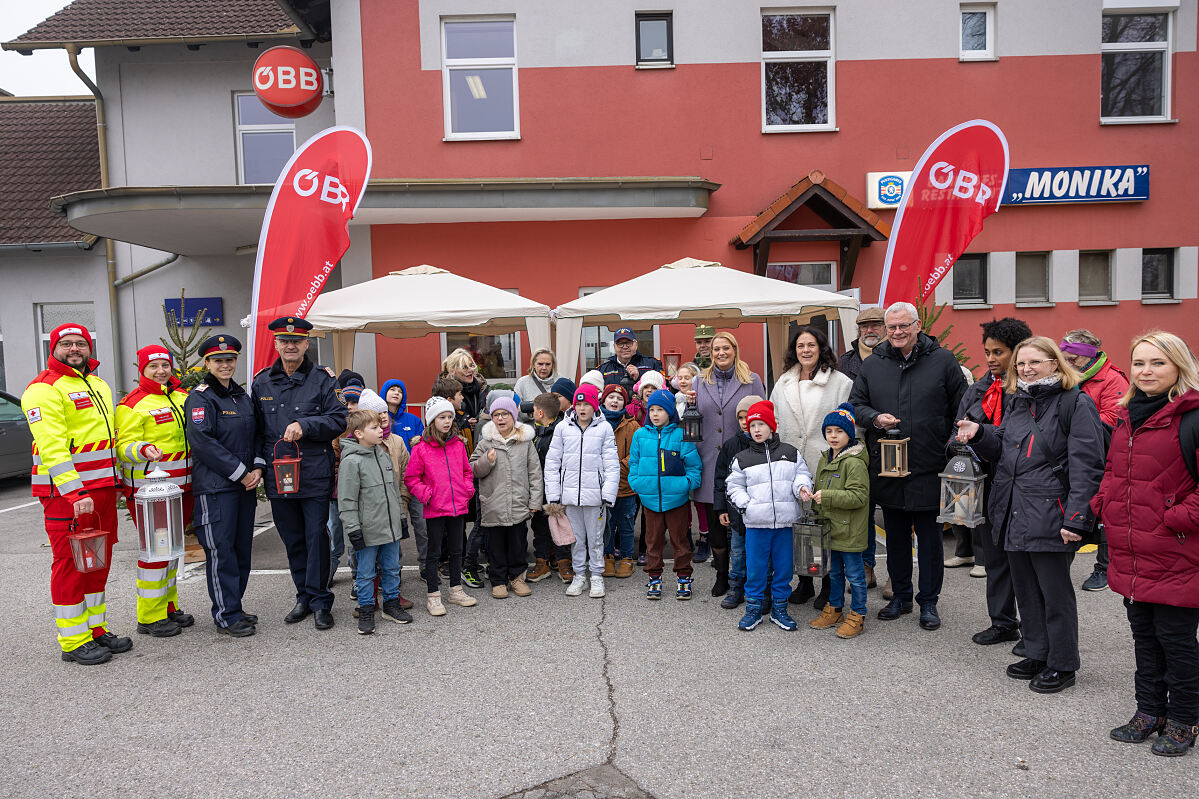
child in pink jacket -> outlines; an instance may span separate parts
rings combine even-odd
[[[447,612],[442,602],[439,584],[439,563],[443,546],[448,553],[450,574],[449,603],[465,607],[475,606],[478,602],[461,587],[462,553],[465,519],[474,490],[473,475],[466,447],[461,438],[453,433],[455,410],[449,399],[435,397],[427,403],[425,411],[426,426],[420,442],[413,447],[405,474],[405,482],[411,494],[422,503],[428,538],[424,568],[428,591],[427,608],[431,616],[443,616]]]

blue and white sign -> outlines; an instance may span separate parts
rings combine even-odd
[[[1131,165],[1010,169],[1002,205],[1008,205],[1146,201],[1149,197],[1150,165]]]
[[[898,208],[906,185],[912,173],[909,171],[895,172],[868,172],[866,177],[867,187],[867,207],[873,209]]]
[[[219,297],[184,298],[182,305],[179,299],[168,299],[164,300],[165,309],[174,313],[183,327],[193,327],[198,324],[202,326],[219,326],[223,324],[223,299]],[[204,318],[198,322],[196,318],[200,311],[204,311]]]

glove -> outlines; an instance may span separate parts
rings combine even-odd
[[[364,539],[361,529],[351,532],[347,532],[347,537],[354,551],[361,551],[366,547]]]

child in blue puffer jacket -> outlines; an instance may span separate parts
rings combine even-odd
[[[679,425],[674,396],[668,390],[657,390],[647,400],[646,424],[634,433],[629,456],[629,484],[637,493],[645,511],[646,574],[650,577],[647,587],[647,599],[660,600],[665,538],[668,531],[674,555],[674,570],[677,580],[676,599],[689,600],[692,594],[692,550],[687,536],[690,520],[690,493],[700,486],[702,479],[702,462],[695,444],[684,441],[683,431]]]
[[[398,435],[410,452],[423,433],[424,425],[420,417],[407,411],[405,384],[399,379],[389,379],[383,383],[379,391],[380,396],[387,402],[389,414],[392,420],[392,433]]]

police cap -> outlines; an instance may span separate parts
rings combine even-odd
[[[200,343],[199,352],[202,358],[215,357],[235,357],[242,349],[242,343],[236,338],[228,334],[212,335]]]
[[[307,338],[313,325],[301,317],[291,316],[277,318],[268,325],[268,329],[273,333],[276,338],[289,339],[298,339]]]

